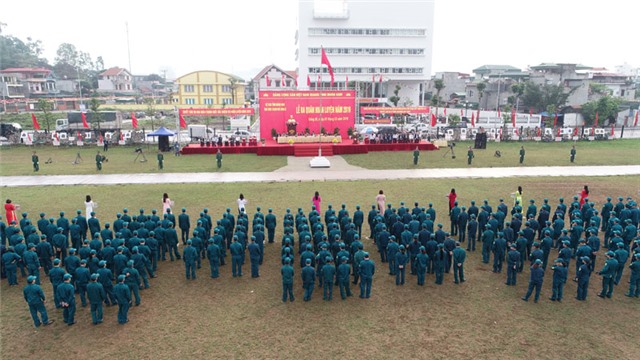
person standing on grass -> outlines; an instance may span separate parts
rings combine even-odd
[[[118,283],[114,287],[114,294],[116,298],[118,306],[118,313],[117,318],[119,324],[124,324],[128,322],[128,311],[132,301],[131,297],[131,293],[128,286],[125,283],[126,275],[118,275]]]
[[[63,309],[63,320],[69,327],[76,323],[75,319],[74,319],[76,308],[75,292],[74,287],[71,283],[72,275],[70,274],[65,274],[63,278],[63,283],[58,286],[56,290],[61,305]]]
[[[98,282],[99,274],[95,273],[91,275],[91,282],[87,286],[87,293],[90,305],[90,309],[92,320],[93,326],[103,322],[103,302],[108,300],[107,299],[106,293],[102,284]]]
[[[376,200],[375,198],[377,204],[378,210],[380,213],[381,214],[385,211],[385,207],[386,197],[383,192],[383,190],[380,190],[378,195],[376,196]]]
[[[589,196],[589,190],[588,185],[584,185],[584,187],[580,194],[579,205],[580,210],[585,203]]]
[[[521,146],[519,153],[519,163],[522,164],[523,164],[525,156],[525,151],[524,146]]]
[[[303,301],[310,301],[314,289],[316,273],[310,257],[305,260],[305,265],[302,270],[302,277],[304,293]],[[348,276],[346,281],[349,281]]]
[[[196,249],[192,244],[192,240],[188,239],[186,245],[186,246],[183,250],[183,255],[182,257],[185,264],[186,276],[187,280],[191,278],[195,280],[196,278],[196,261],[199,256]],[[235,277],[235,272],[234,275]]]
[[[364,258],[359,264],[359,274],[361,279],[360,288],[360,298],[370,298],[372,283],[372,279],[375,272],[375,266],[374,261],[370,260],[368,252],[364,252]]]
[[[636,297],[636,298],[640,297],[640,251],[634,255],[635,260],[631,264],[629,267],[631,270],[630,280],[630,284],[629,289],[625,296],[632,297]]]
[[[340,292],[342,300],[346,300],[346,297],[351,297],[352,293],[350,289],[350,278],[351,268],[348,262],[348,258],[345,256],[340,259],[341,263],[338,267],[337,273]]]
[[[96,158],[95,156],[96,166],[97,170],[100,171],[102,170],[103,157],[100,152],[101,151],[97,151]]]
[[[260,247],[256,242],[256,236],[251,236],[249,245],[248,246],[251,268],[251,278],[255,278],[259,277],[259,266],[261,255]]]
[[[23,291],[25,301],[27,302],[34,324],[36,328],[42,325],[46,326],[54,322],[54,320],[49,320],[45,306],[46,299],[44,293],[39,285],[35,284],[36,279],[35,276],[28,276],[27,281],[28,285],[26,285]],[[42,319],[37,316],[39,312]]]
[[[285,258],[284,264],[281,268],[281,272],[283,289],[282,302],[286,303],[288,298],[290,302],[294,302],[293,287],[294,268],[291,266],[291,262],[290,258]]]
[[[541,289],[544,277],[544,270],[542,267],[542,260],[537,259],[530,268],[531,272],[529,284],[528,289],[526,295],[521,299],[526,302],[532,294],[535,288],[535,293],[534,302],[537,303],[539,299]]]
[[[164,193],[163,196],[162,203],[163,209],[162,214],[167,214],[167,210],[170,210],[174,203],[169,197],[167,193]]]
[[[452,251],[453,255],[453,261],[454,283],[456,284],[460,283],[465,282],[464,269],[464,263],[466,258],[466,254],[465,250],[461,248],[460,242],[456,242],[456,248]]]
[[[554,261],[554,266],[550,267],[554,271],[553,276],[552,295],[550,298],[551,301],[561,302],[563,297],[563,289],[567,279],[568,275],[568,269],[564,265],[564,261],[559,258]]]
[[[7,199],[4,208],[5,208],[5,212],[6,224],[12,224],[12,222],[17,222],[17,220],[16,211],[20,210],[20,205],[16,204],[13,204],[11,199]]]
[[[237,198],[238,213],[241,214],[245,212],[246,211],[245,208],[248,203],[247,199],[245,199],[244,195],[241,193],[239,196],[238,200]]]
[[[33,170],[34,172],[38,172],[39,170],[39,158],[36,152],[37,151],[33,151],[31,159],[32,159],[33,166]]]
[[[613,292],[615,279],[615,275],[618,267],[618,262],[615,258],[615,254],[613,251],[609,251],[605,254],[607,258],[604,267],[597,274],[602,276],[602,289],[598,296],[602,298],[611,298]]]
[[[576,299],[580,301],[586,301],[587,293],[589,285],[589,279],[591,274],[591,270],[590,259],[587,257],[583,257],[576,260],[582,264],[579,268],[577,276],[578,280],[577,279],[578,284],[577,293]]]
[[[510,249],[507,255],[507,279],[506,286],[515,286],[517,279],[517,273],[519,269],[521,260],[521,256],[519,251],[517,251],[517,247],[514,242],[510,245]]]
[[[413,164],[416,165],[418,164],[418,160],[420,155],[419,147],[415,147],[417,148],[413,151]]]
[[[572,145],[572,147],[570,151],[570,162],[573,163],[574,163],[575,158],[576,154],[576,150],[575,145]]]
[[[158,151],[157,157],[158,165],[159,170],[163,170],[164,158],[164,157],[161,151]]]
[[[218,149],[216,155],[217,168],[220,169],[222,165],[222,160],[223,156],[221,151],[222,150]]]
[[[450,213],[456,202],[457,196],[456,192],[454,188],[452,188],[449,194],[445,196],[448,198],[449,208],[449,213]],[[436,221],[435,220],[432,215],[432,220]]]
[[[315,193],[313,197],[312,198],[312,203],[315,207],[315,210],[320,213],[321,211],[321,202],[322,200],[320,196],[318,191],[315,191]]]
[[[467,152],[468,160],[468,165],[471,165],[472,163],[472,159],[475,157],[474,154],[473,150],[471,146],[469,146],[468,149],[468,154]]]

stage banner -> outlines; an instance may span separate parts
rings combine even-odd
[[[254,115],[254,108],[190,108],[188,109],[179,109],[183,116],[225,116],[248,115]]]
[[[427,106],[423,106],[419,107],[361,107],[360,112],[362,114],[374,114],[378,115],[382,113],[383,114],[426,114],[430,112],[430,108]]]
[[[271,138],[271,128],[276,130],[279,135],[286,132],[303,133],[307,127],[311,133],[319,134],[321,126],[325,128],[328,133],[332,133],[336,127],[345,139],[348,135],[348,128],[354,126],[355,118],[355,91],[269,91],[261,92],[259,96],[260,106],[260,138]]]

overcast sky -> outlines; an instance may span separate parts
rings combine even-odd
[[[0,11],[0,22],[7,24],[2,33],[24,38],[29,37],[43,41],[46,56],[52,64],[58,47],[63,42],[73,43],[79,50],[90,53],[92,57],[103,56],[106,67],[117,66],[129,68],[126,28],[128,22],[132,71],[136,74],[160,73],[167,69],[169,77],[180,76],[192,71],[207,69],[233,73],[249,80],[264,66],[273,63],[285,69],[296,69],[294,38],[297,26],[297,0],[250,0],[204,1],[200,0],[162,1],[123,1],[33,0],[26,3],[15,0],[4,0]],[[602,66],[613,70],[615,66],[627,63],[635,67],[640,67],[640,1],[624,0],[609,0],[605,2],[579,2],[571,0],[436,0],[432,73],[443,71],[468,72],[484,64],[504,64],[524,68],[544,62],[580,63],[591,66]]]

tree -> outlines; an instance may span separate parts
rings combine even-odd
[[[155,74],[151,74],[145,77],[145,81],[157,81],[160,83],[164,83],[164,78],[159,75],[154,73]]]
[[[43,51],[41,41],[39,40],[34,41],[30,38],[28,38],[26,43],[19,38],[9,35],[0,35],[0,55],[1,53],[0,69],[23,67],[41,67],[50,68],[50,67],[46,59],[40,57]]]
[[[448,117],[448,121],[449,125],[454,127],[458,125],[460,123],[461,119],[459,115],[457,114],[450,114]]]
[[[439,107],[441,101],[440,98],[440,94],[441,90],[445,88],[445,85],[443,80],[442,79],[438,79],[434,81],[434,86],[436,89],[436,96],[435,94],[436,100],[436,118],[438,115],[438,105]]]
[[[620,104],[620,99],[606,95],[598,100],[589,102],[582,105],[581,114],[582,114],[586,125],[594,125],[596,113],[598,114],[599,124],[605,125],[605,119],[612,121],[616,120]]]
[[[79,75],[84,78],[89,77],[89,71],[95,71],[95,66],[91,58],[90,54],[77,50],[73,44],[67,43],[63,43],[58,47],[55,58],[54,71],[56,72],[57,76],[62,78],[66,77],[70,79],[77,79]]]
[[[44,119],[45,124],[47,132],[50,132],[50,128],[51,112],[53,109],[53,104],[49,101],[45,99],[39,99],[36,105],[37,109],[43,113]]]
[[[396,108],[398,105],[399,100],[400,102],[399,92],[401,88],[401,86],[400,85],[396,85],[394,90],[393,93],[394,95],[389,98],[389,101],[393,103]]]
[[[146,116],[151,118],[151,121],[152,131],[154,131],[155,109],[155,102],[153,98],[145,98],[143,101],[144,103],[147,107],[145,112]]]
[[[523,104],[529,108],[533,108],[536,112],[545,111],[549,105],[553,105],[557,109],[562,108],[567,102],[570,95],[574,92],[576,88],[570,89],[567,93],[562,85],[539,85],[529,81],[525,83],[525,86],[524,93],[522,97]]]
[[[478,83],[476,86],[478,93],[478,106],[479,110],[481,108],[480,103],[481,105],[481,100],[482,98],[487,85],[486,81],[485,81]]]
[[[90,110],[92,113],[92,126],[96,128],[99,132],[101,128],[101,126],[100,128],[101,120],[101,113],[99,112],[99,108],[101,105],[100,100],[96,97],[95,93],[91,99],[90,98],[89,106]]]
[[[524,94],[525,88],[525,84],[523,83],[516,83],[511,86],[511,90],[514,94],[514,98],[513,103],[515,105],[516,111],[517,112],[519,108],[519,101],[520,97]]]
[[[231,104],[234,105],[236,104],[235,100],[235,96],[237,85],[238,79],[237,79],[232,76],[230,76],[229,79],[229,81],[231,89],[231,97],[232,101]]]

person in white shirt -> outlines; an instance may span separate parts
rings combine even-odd
[[[94,209],[98,207],[98,203],[93,201],[90,195],[88,195],[86,196],[85,205],[85,213],[88,217],[94,210]]]
[[[171,206],[172,208],[174,202],[169,198],[167,193],[164,193],[162,203],[163,201],[163,213],[161,214],[165,214],[167,213],[167,209],[171,209]]]
[[[240,214],[241,213],[245,211],[245,206],[246,206],[248,202],[244,197],[242,193],[238,196],[240,197],[237,199],[238,210]]]

